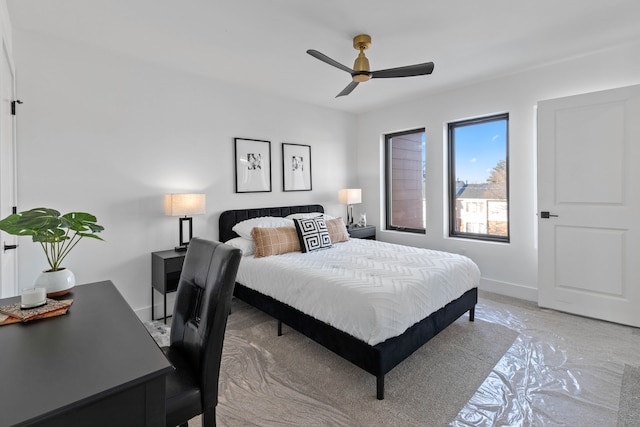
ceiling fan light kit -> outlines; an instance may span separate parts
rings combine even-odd
[[[353,70],[346,66],[313,49],[307,50],[308,54],[330,65],[347,72],[351,75],[352,81],[335,97],[345,96],[352,92],[359,83],[365,82],[373,78],[386,78],[407,77],[431,74],[434,68],[433,62],[429,62],[418,64],[375,71],[371,72],[369,62],[365,55],[364,51],[371,47],[371,37],[365,34],[361,34],[354,37],[353,42],[353,47],[360,52],[354,63]]]

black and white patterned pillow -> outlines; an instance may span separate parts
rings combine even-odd
[[[331,241],[325,221],[322,217],[318,216],[318,217],[303,219],[294,219],[294,222],[300,243],[301,251],[303,252],[310,252],[331,247]]]

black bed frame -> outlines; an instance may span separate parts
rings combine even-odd
[[[474,313],[477,300],[477,288],[472,289],[408,329],[404,333],[373,346],[362,341],[279,301],[246,287],[236,282],[234,295],[240,299],[272,316],[278,320],[278,335],[281,335],[282,322],[377,377],[377,399],[384,400],[384,375],[428,341],[469,310],[469,321],[474,321]],[[239,236],[231,230],[234,224],[247,219],[263,216],[271,216],[284,217],[293,213],[325,212],[322,205],[304,205],[300,206],[232,210],[223,212],[219,217],[220,240],[224,242]]]

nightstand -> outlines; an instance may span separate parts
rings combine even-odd
[[[154,315],[154,290],[160,292],[164,297],[164,317],[162,318],[166,325],[167,313],[167,293],[176,291],[177,289],[186,252],[180,252],[173,250],[166,250],[152,253],[152,281],[151,298],[152,320],[155,320]]]
[[[365,239],[374,240],[376,239],[376,227],[369,225],[367,226],[355,226],[347,227],[347,230],[351,238]]]

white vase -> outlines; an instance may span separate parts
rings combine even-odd
[[[34,283],[34,287],[46,287],[47,297],[55,297],[63,295],[71,291],[71,290],[75,285],[75,276],[71,270],[65,268],[55,271],[43,271],[36,279]]]

